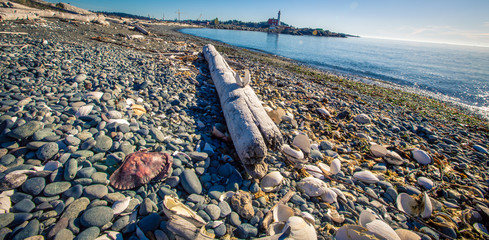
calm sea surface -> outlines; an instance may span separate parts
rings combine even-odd
[[[404,89],[419,92],[465,105],[475,111],[487,116],[489,115],[489,48],[414,42],[363,38],[332,38],[308,36],[296,36],[281,34],[272,34],[259,32],[207,29],[197,29],[182,29],[181,32],[220,41],[226,43],[240,47],[253,49],[289,58],[326,70],[350,76],[379,79],[393,84]]]

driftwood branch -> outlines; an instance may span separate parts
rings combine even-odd
[[[282,145],[283,139],[279,129],[267,114],[253,90],[249,85],[243,86],[239,86],[236,81],[236,73],[229,66],[213,45],[208,45],[204,46],[203,51],[205,57],[209,65],[210,72],[217,91],[219,95],[221,105],[228,128],[231,137],[238,155],[251,177],[260,178],[266,174],[267,168],[264,159],[267,153],[267,146],[276,149]]]

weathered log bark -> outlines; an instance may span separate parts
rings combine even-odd
[[[273,149],[279,148],[283,142],[283,137],[278,128],[268,115],[261,104],[261,102],[249,85],[242,87],[236,83],[236,74],[228,65],[224,59],[217,51],[214,46],[209,44],[203,47],[203,53],[208,63],[212,78],[219,96],[222,109],[225,117],[229,132],[240,160],[247,166],[247,171],[251,171],[253,177],[262,177],[266,172],[266,166],[263,161],[267,153],[267,145]]]
[[[136,30],[146,35],[149,35],[149,32],[147,30],[140,26],[136,24],[134,26],[135,30]]]

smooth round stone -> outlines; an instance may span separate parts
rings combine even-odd
[[[62,181],[60,182],[54,182],[46,185],[43,192],[44,192],[44,195],[50,197],[50,196],[54,196],[62,193],[69,189],[71,187],[71,183],[70,182],[66,182]]]
[[[239,216],[238,213],[237,213],[233,211],[230,215],[229,220],[232,225],[237,227],[238,226],[241,224],[241,221]]]
[[[252,225],[247,223],[242,223],[244,224],[239,225],[235,231],[235,236],[239,238],[251,238],[256,237],[258,233],[258,229]]]
[[[219,207],[213,204],[208,204],[204,210],[209,215],[212,220],[216,220],[220,217],[221,211]]]
[[[419,177],[417,180],[418,185],[422,186],[423,187],[428,190],[431,190],[432,189],[434,185],[433,181],[425,177]]]
[[[0,229],[2,229],[6,227],[14,221],[14,213],[2,213],[4,214],[0,214]]]
[[[97,170],[93,167],[85,167],[76,172],[76,177],[79,178],[90,178],[96,171]]]
[[[201,195],[195,194],[191,194],[187,197],[187,201],[189,201],[195,203],[203,203],[205,201],[205,197]]]
[[[83,131],[75,135],[78,138],[82,141],[85,141],[93,136],[93,134],[87,131]]]
[[[36,155],[39,159],[44,161],[50,159],[55,156],[58,152],[59,151],[59,147],[57,143],[55,142],[50,142],[46,144],[45,144],[38,149],[36,153]]]
[[[214,185],[209,189],[208,194],[212,199],[214,199],[218,200],[219,198],[225,190],[225,187],[221,185]]]
[[[193,170],[184,170],[180,176],[181,178],[181,183],[186,192],[190,194],[194,193],[195,194],[201,194],[202,192],[202,186],[199,179]]]
[[[86,80],[87,79],[87,75],[82,73],[83,74],[77,74],[79,75],[75,76],[74,80],[79,83],[80,83]]]
[[[219,202],[218,206],[221,211],[221,215],[220,216],[221,218],[226,217],[232,212],[231,207],[226,201],[221,201],[223,202]]]
[[[14,221],[12,221],[11,225],[14,226],[16,226],[20,224],[33,218],[34,215],[30,213],[14,213]]]
[[[145,216],[149,214],[153,211],[153,203],[151,199],[147,198],[145,198],[141,204],[139,208],[139,215]]]
[[[121,119],[122,117],[122,113],[118,111],[114,110],[112,110],[108,112],[108,118],[111,119]],[[123,124],[126,125],[128,124]]]
[[[94,152],[89,150],[81,150],[77,151],[71,154],[72,157],[75,158],[89,158],[93,156],[94,156]]]
[[[88,140],[82,143],[80,147],[80,149],[85,150],[89,150],[93,148],[96,144],[96,140],[94,139],[88,139]]]
[[[165,181],[165,183],[169,185],[170,187],[175,188],[180,182],[180,178],[177,176],[170,176],[172,177],[168,177]]]
[[[108,180],[108,174],[104,172],[96,172],[91,175],[91,179],[93,180],[93,184],[107,184]]]
[[[64,170],[64,175],[63,175],[65,180],[69,181],[74,179],[77,173],[78,169],[78,163],[77,159],[73,158],[71,159],[70,159],[66,162]]]
[[[80,218],[80,221],[84,226],[89,227],[95,226],[100,227],[108,223],[112,218],[114,214],[112,208],[105,206],[97,206],[89,209],[84,212]]]
[[[17,158],[13,155],[11,154],[7,154],[5,155],[0,159],[0,163],[5,166],[6,166],[12,163]]]
[[[416,188],[412,186],[406,185],[408,186],[405,186],[406,193],[410,195],[417,195],[421,194],[421,191]]]
[[[218,226],[219,227],[214,228],[214,233],[215,233],[217,237],[221,237],[225,235],[227,231],[226,228],[226,224],[222,224]]]
[[[208,154],[204,152],[190,152],[186,154],[192,159],[192,160],[197,162],[204,161],[208,158]]]
[[[74,136],[70,136],[72,135],[68,136],[65,139],[66,144],[70,146],[78,146],[81,142],[82,141],[78,138]]]
[[[30,178],[26,180],[22,186],[22,191],[33,196],[35,196],[41,193],[43,190],[46,184],[46,182],[44,178],[42,177],[33,177],[35,178]]]
[[[479,145],[474,145],[473,148],[477,151],[485,154],[489,154],[488,150],[484,147]]]
[[[385,192],[389,197],[392,202],[395,202],[398,196],[398,192],[392,187],[388,187]]]
[[[88,185],[92,184],[93,180],[90,178],[80,178],[73,180],[74,185],[75,184],[79,184],[84,186],[88,186]]]
[[[225,164],[220,166],[218,170],[218,174],[223,177],[229,177],[233,171],[234,169],[234,168],[231,164],[227,163]]]
[[[98,227],[92,226],[94,227],[90,227],[81,232],[76,236],[75,240],[92,240],[97,238],[100,234],[100,230]]]
[[[211,219],[209,215],[203,210],[200,210],[196,213],[206,222],[212,221],[211,220]]]
[[[13,212],[21,212],[28,213],[32,211],[36,206],[32,200],[28,199],[24,199],[13,206]]]
[[[42,127],[42,123],[38,121],[30,121],[26,123],[9,132],[8,135],[11,137],[18,139],[22,139],[31,136]]]
[[[427,165],[433,162],[431,158],[425,151],[421,150],[413,150],[412,153],[414,159],[419,163],[423,165]]]
[[[112,230],[118,232],[119,232],[129,224],[129,220],[130,216],[128,215],[121,217],[117,219],[111,227]]]
[[[165,136],[159,129],[152,127],[149,131],[150,134],[153,138],[154,139],[161,143],[165,141]]]
[[[94,184],[96,185],[92,185],[85,187],[84,192],[84,196],[90,199],[99,199],[103,198],[107,193],[108,195],[108,190],[107,186],[99,184]]]
[[[296,205],[300,206],[307,203],[306,200],[305,200],[298,194],[294,194],[291,198],[291,202],[295,204]]]
[[[38,234],[40,229],[40,224],[38,220],[37,219],[33,219],[19,232],[11,239],[14,240],[23,240],[30,237],[34,236]]]
[[[76,199],[69,205],[67,207],[63,213],[61,217],[62,218],[74,219],[77,218],[80,213],[86,209],[90,202],[90,200],[89,199],[85,197],[81,197],[81,198]]]
[[[70,230],[66,228],[61,230],[55,235],[54,240],[70,240],[74,239],[74,235]]]
[[[147,216],[141,219],[138,223],[138,225],[143,232],[153,231],[157,229],[159,226],[163,218],[156,213],[152,213]]]
[[[363,124],[367,124],[371,122],[371,120],[369,116],[365,114],[360,114],[354,117],[354,121],[356,121],[358,123]]]
[[[72,197],[75,199],[76,199],[80,198],[83,192],[83,186],[81,184],[77,184],[66,191],[61,195],[64,195],[62,196],[67,198]]]
[[[113,192],[115,193],[108,193],[108,194],[104,196],[104,200],[105,200],[110,203],[115,203],[113,202],[119,201],[125,199],[125,197],[122,193],[118,192]]]
[[[99,152],[106,152],[112,147],[113,141],[109,136],[103,135],[101,135],[97,137],[95,146],[94,147],[94,151]]]
[[[316,159],[321,159],[323,158],[323,154],[318,150],[311,150],[310,155],[311,158]]]

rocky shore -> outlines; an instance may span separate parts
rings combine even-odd
[[[489,144],[487,126],[461,124],[450,118],[444,119],[414,111],[404,105],[389,103],[346,87],[342,80],[323,82],[321,78],[289,70],[301,67],[288,60],[240,49],[178,33],[175,26],[148,23],[145,27],[152,35],[142,35],[124,22],[112,22],[107,26],[82,22],[40,19],[35,21],[1,21],[0,49],[0,239],[177,239],[186,233],[170,224],[169,198],[182,203],[181,209],[189,209],[204,221],[205,236],[218,239],[246,239],[266,237],[268,233],[279,233],[280,219],[295,227],[290,218],[282,219],[284,213],[299,216],[300,223],[314,228],[293,229],[283,233],[294,239],[312,235],[320,239],[354,239],[345,232],[381,239],[483,239],[488,237]],[[265,160],[270,176],[260,180],[249,178],[238,160],[232,143],[226,140],[226,124],[207,64],[201,55],[203,44],[214,43],[235,70],[249,69],[252,75],[250,84],[283,134],[289,150],[271,151]],[[134,189],[118,190],[110,186],[109,177],[129,154],[145,149],[173,155],[171,176],[160,182],[154,181]],[[270,224],[263,224],[268,213],[288,194],[291,199],[275,208],[280,210]],[[293,235],[301,229],[310,235]]]

